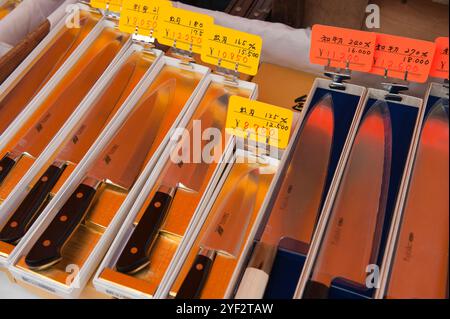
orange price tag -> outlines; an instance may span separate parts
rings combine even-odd
[[[440,37],[435,40],[436,48],[435,55],[431,69],[430,76],[440,78],[449,79],[449,37]]]
[[[366,72],[370,71],[372,67],[376,41],[376,34],[372,32],[368,32],[321,25],[314,25],[312,29],[312,35],[310,55],[311,62],[315,64],[333,66],[331,67],[345,68],[347,67],[352,70]]]
[[[421,83],[426,82],[430,72],[435,50],[435,44],[431,42],[395,36],[383,34],[377,34],[377,42],[374,60],[374,64],[371,73],[384,76],[403,79]]]

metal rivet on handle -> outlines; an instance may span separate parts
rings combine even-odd
[[[202,271],[204,267],[203,266],[202,264],[197,264],[196,266],[196,270],[201,271]]]

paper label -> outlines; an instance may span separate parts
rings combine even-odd
[[[322,65],[340,68],[346,68],[357,71],[367,72],[371,70],[374,56],[376,41],[376,34],[372,32],[368,32],[321,25],[314,25],[312,29],[312,35],[310,55],[310,59],[312,63]]]
[[[154,38],[156,38],[160,29],[160,13],[162,7],[169,7],[173,4],[167,0],[154,0],[150,1],[140,0],[124,0],[119,23],[119,30],[132,34],[137,34]]]
[[[216,65],[221,67],[250,75],[256,75],[258,71],[262,48],[262,37],[255,35],[215,25],[207,30],[206,29],[203,48],[201,54],[201,59],[206,63]]]
[[[122,0],[91,0],[90,3],[91,6],[95,8],[103,9],[107,9],[110,11],[116,12],[120,12],[121,10],[122,4]]]
[[[421,83],[426,82],[430,72],[435,50],[435,43],[426,41],[388,35],[382,34],[377,34],[377,44],[374,59],[374,64],[371,73],[384,76],[408,80]]]
[[[449,37],[441,37],[436,39],[435,43],[436,45],[436,49],[434,58],[430,73],[430,76],[439,78],[448,79],[449,77]]]
[[[203,43],[203,39],[206,29],[210,28],[214,23],[214,19],[210,16],[189,11],[177,8],[167,7],[161,9],[160,31],[157,37],[158,41],[163,44],[187,51],[191,51],[200,54]]]
[[[242,137],[247,137],[253,140],[283,149],[287,147],[289,140],[293,118],[293,112],[288,109],[260,102],[237,96],[231,96],[229,104],[226,123],[227,133]]]

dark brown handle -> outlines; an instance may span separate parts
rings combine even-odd
[[[51,191],[58,181],[66,166],[60,167],[52,165],[47,170],[41,177],[28,194],[14,213],[0,233],[0,240],[12,244],[16,244],[25,234],[34,221],[39,215],[46,202]]]
[[[0,162],[0,185],[2,184],[10,172],[12,170],[16,163],[16,161],[12,159],[7,155],[3,157],[3,158]]]
[[[329,287],[322,283],[314,281],[309,281],[306,286],[303,295],[302,299],[328,299],[329,289]]]
[[[43,23],[30,33],[23,39],[12,49],[0,58],[0,84],[11,74],[36,47],[47,35],[50,31],[51,24],[47,18]]]
[[[65,204],[31,249],[25,259],[26,264],[31,268],[38,269],[44,269],[49,267],[58,262],[61,258],[61,251],[64,245],[83,220],[97,190],[87,185],[81,184]]]
[[[213,264],[215,255],[212,257],[199,254],[196,258],[189,272],[183,282],[178,292],[177,291],[176,299],[199,299],[207,280]]]
[[[117,271],[124,273],[135,273],[148,265],[149,261],[149,256],[162,224],[165,216],[170,208],[173,197],[163,192],[156,192],[156,193],[137,225],[120,256],[116,265]]]

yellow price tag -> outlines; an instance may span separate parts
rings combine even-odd
[[[90,3],[91,6],[95,8],[103,9],[107,9],[110,11],[116,12],[120,12],[122,5],[122,0],[91,0]]]
[[[202,47],[204,32],[212,26],[214,22],[213,17],[177,8],[166,7],[161,10],[160,32],[157,38],[159,42],[165,45],[172,46],[179,49],[187,51],[191,51],[196,53],[200,53]]]
[[[253,140],[264,143],[283,149],[287,147],[289,141],[293,118],[293,112],[288,109],[260,102],[237,96],[232,96],[230,99],[227,116],[226,127],[227,132],[231,134],[243,137],[247,137]]]
[[[228,69],[255,76],[258,70],[262,47],[262,38],[256,35],[243,32],[215,25],[208,29],[205,34],[205,42],[201,54],[201,58],[204,62]]]
[[[140,35],[156,38],[158,34],[159,26],[161,8],[166,7],[171,7],[172,5],[171,1],[165,0],[123,0],[123,5],[119,22],[119,30],[132,34],[136,33]]]

